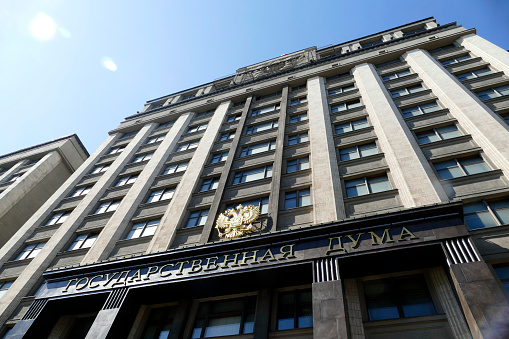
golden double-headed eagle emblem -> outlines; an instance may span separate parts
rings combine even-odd
[[[253,222],[256,221],[260,214],[260,210],[258,206],[248,205],[250,206],[244,206],[240,204],[236,209],[229,209],[218,216],[216,223],[216,228],[218,231],[220,237],[231,238],[237,238],[254,229]]]

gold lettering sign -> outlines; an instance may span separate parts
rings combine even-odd
[[[239,204],[236,209],[229,209],[218,216],[216,223],[216,228],[221,238],[223,237],[232,239],[241,237],[246,233],[254,229],[252,223],[258,219],[260,212],[259,206],[250,205],[245,207]]]

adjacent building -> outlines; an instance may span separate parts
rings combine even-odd
[[[0,284],[8,284],[0,300],[0,324],[5,338],[329,338],[496,338],[508,336],[509,235],[509,53],[456,23],[441,25],[429,18],[355,40],[318,49],[313,47],[239,69],[234,75],[147,102],[141,113],[126,118],[95,151],[0,250]]]

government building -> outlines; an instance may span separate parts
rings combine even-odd
[[[432,17],[350,41],[320,48],[312,47],[238,69],[234,75],[148,101],[139,113],[126,117],[91,156],[8,238],[0,249],[0,338],[106,338],[159,339],[220,338],[319,338],[509,338],[509,53],[456,23],[438,25]]]

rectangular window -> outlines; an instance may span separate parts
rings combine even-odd
[[[489,167],[485,164],[484,160],[479,156],[475,156],[473,157],[463,158],[459,159],[455,158],[450,160],[437,163],[434,164],[434,166],[439,175],[441,179],[445,180],[475,174],[490,171]]]
[[[271,150],[274,150],[276,147],[276,140],[266,142],[262,143],[248,146],[242,148],[241,153],[241,157],[249,155],[256,154],[264,152]]]
[[[129,138],[137,134],[139,132],[137,131],[131,131],[133,132],[129,132],[122,134],[122,136],[118,139],[124,139]]]
[[[303,89],[307,88],[306,87],[306,84],[301,85],[297,86],[291,88],[292,93],[293,91],[297,91]]]
[[[124,152],[125,146],[120,146],[122,147],[115,147],[111,148],[109,152],[107,153],[108,155],[112,154],[121,153],[123,150]]]
[[[362,129],[370,127],[368,122],[366,118],[358,120],[349,122],[338,125],[335,126],[335,133],[337,134],[341,134],[353,131]]]
[[[287,165],[286,170],[287,173],[290,173],[302,170],[308,169],[310,168],[309,163],[309,156],[301,158],[300,158],[287,161]]]
[[[156,129],[161,129],[169,127],[173,125],[174,123],[174,121],[167,121],[169,122],[161,123],[160,123]]]
[[[106,164],[102,165],[99,165],[93,168],[93,169],[90,174],[95,174],[104,172],[108,170],[110,166],[110,164]]]
[[[310,189],[308,188],[306,189],[301,189],[293,191],[287,192],[285,194],[285,209],[289,209],[298,207],[302,207],[311,205]]]
[[[413,117],[414,116],[421,115],[437,111],[441,109],[438,104],[439,103],[433,102],[432,103],[424,104],[411,107],[402,110],[402,114],[403,114],[405,118]]]
[[[274,97],[280,96],[283,93],[280,91],[277,92],[261,96],[256,97],[256,101],[268,99]]]
[[[191,338],[202,338],[219,337],[243,334],[249,334],[253,333],[256,304],[256,296],[250,296],[239,299],[233,299],[217,301],[212,301],[200,304],[197,314],[196,319]]]
[[[251,116],[256,116],[264,114],[275,111],[280,109],[280,105],[278,104],[274,104],[276,105],[273,105],[259,109],[252,111]]]
[[[191,99],[195,97],[195,94],[190,94],[182,96],[182,101]]]
[[[235,132],[228,132],[221,134],[220,139],[220,141],[224,141],[232,139],[235,137]]]
[[[80,249],[90,248],[94,243],[98,236],[98,234],[96,233],[88,233],[86,234],[81,234],[77,236],[73,242],[69,247],[67,250],[70,251]]]
[[[493,265],[493,267],[497,275],[501,281],[506,291],[509,293],[509,265],[507,264],[499,264],[497,265]],[[0,290],[1,288],[1,282],[0,284]],[[0,297],[1,299],[1,295],[0,293]],[[1,294],[1,289],[0,292]]]
[[[372,143],[361,145],[351,147],[342,149],[339,150],[340,154],[340,160],[343,161],[355,159],[372,155],[374,154],[378,154],[378,150],[375,142]]]
[[[311,290],[298,290],[300,291],[295,291],[278,294],[277,321],[277,330],[285,330],[297,328],[306,328],[313,327],[312,293]]]
[[[159,224],[160,220],[161,219],[154,219],[156,220],[151,220],[134,224],[128,234],[126,238],[127,239],[131,239],[149,236],[152,236],[155,232]]]
[[[159,339],[168,338],[176,312],[176,306],[169,306],[167,307],[159,307],[151,309],[150,313],[141,338],[146,339],[150,339],[155,338]]]
[[[475,229],[484,228],[509,224],[509,200],[507,199],[488,201],[484,200],[477,202],[466,204],[464,206],[464,216],[466,224],[468,225],[470,229]]]
[[[305,103],[307,103],[307,97],[300,97],[302,98],[292,99],[290,102],[290,106],[293,106]]]
[[[366,48],[382,44],[383,42],[383,40],[381,39],[373,41],[370,42],[362,43],[361,42],[361,47],[364,48]]]
[[[331,113],[336,113],[342,111],[344,111],[362,106],[363,105],[359,102],[361,101],[355,101],[353,102],[343,103],[338,105],[332,106],[331,109]]]
[[[14,281],[3,281],[1,282],[0,283],[0,300],[2,297],[12,285]]]
[[[66,211],[64,212],[54,213],[45,225],[46,226],[61,224],[65,222],[65,221],[71,213],[71,211]]]
[[[190,213],[189,217],[185,226],[186,228],[205,225],[208,216],[209,210],[207,209],[201,209],[203,210],[199,210],[191,212]]]
[[[44,246],[47,242],[39,242],[41,243],[37,243],[26,245],[22,252],[18,254],[18,255],[15,260],[21,260],[28,259],[36,257],[36,256]]]
[[[330,90],[328,94],[331,96],[348,92],[350,91],[354,91],[356,89],[354,85],[353,84],[351,85],[342,87]]]
[[[502,86],[494,88],[493,88],[475,93],[481,100],[487,100],[493,98],[509,95],[509,85],[505,85],[507,86]]]
[[[438,141],[443,140],[449,139],[461,136],[461,134],[455,125],[448,125],[450,126],[445,126],[431,129],[432,130],[416,134],[417,137],[420,144],[425,144]]]
[[[289,123],[296,123],[298,122],[307,120],[308,118],[307,112],[306,112],[298,114],[290,115],[289,119]]]
[[[403,77],[411,74],[410,70],[407,69],[407,70],[402,71],[389,74],[382,77],[383,81],[387,81]]]
[[[408,36],[418,34],[422,32],[425,32],[427,29],[424,27],[417,29],[406,32],[403,32],[403,36]]]
[[[101,203],[98,207],[93,214],[100,214],[108,212],[112,212],[116,210],[121,201],[122,200],[111,200],[113,201],[109,201]]]
[[[416,86],[415,86],[398,89],[390,92],[392,97],[394,98],[411,94],[419,92],[424,91],[424,88],[420,85]]]
[[[250,134],[259,132],[275,128],[279,127],[278,126],[278,121],[276,120],[273,121],[257,125],[247,127],[246,134]]]
[[[137,163],[144,162],[150,160],[153,155],[153,153],[144,153],[146,154],[139,155],[134,158],[132,162],[133,163]]]
[[[181,144],[178,146],[176,152],[179,152],[194,149],[198,147],[199,141],[200,140],[192,142],[191,143]]]
[[[152,191],[147,199],[146,203],[158,202],[159,201],[168,200],[172,198],[174,194],[175,190],[174,188],[164,188],[166,189],[161,189]]]
[[[188,163],[189,162],[184,162],[182,163],[174,164],[167,167],[165,169],[162,174],[164,175],[169,174],[185,171],[187,169]]]
[[[345,181],[345,185],[346,189],[347,197],[355,197],[375,193],[386,191],[390,190],[391,188],[387,175],[381,175],[383,176],[371,177],[362,177],[362,178]]]
[[[265,178],[273,177],[272,176],[272,165],[268,165],[266,166],[265,166],[249,170],[238,172],[235,175],[233,184],[237,184],[247,182],[258,180]]]
[[[205,179],[202,184],[199,191],[201,192],[205,191],[212,190],[216,189],[218,187],[219,179],[220,178],[208,178],[210,179]]]
[[[123,176],[125,177],[120,177],[116,184],[115,183],[115,187],[119,187],[121,186],[133,184],[137,179],[138,178],[138,174],[132,174],[134,175]]]
[[[187,131],[187,133],[193,133],[199,131],[207,129],[208,123],[204,123],[206,124],[194,125],[196,126],[190,126]]]
[[[7,182],[14,182],[21,178],[22,177],[24,173],[20,174],[19,174],[11,176]]]
[[[227,122],[229,123],[240,120],[241,118],[241,114],[236,114],[238,115],[229,115],[227,118]]]
[[[259,207],[260,211],[260,214],[267,214],[268,212],[269,197],[263,197],[252,200],[229,204],[224,208],[227,209],[236,209],[236,208],[239,204],[243,206],[248,206],[252,205],[256,207]]]
[[[453,64],[462,62],[468,60],[472,58],[468,53],[467,55],[465,55],[448,59],[440,62],[443,64],[441,65],[445,66]]]
[[[214,110],[208,110],[208,111],[197,113],[195,116],[195,118],[200,118],[207,115],[212,114],[216,111]]]
[[[288,145],[292,145],[309,141],[308,134],[308,132],[304,132],[306,133],[301,133],[288,136]]]
[[[493,71],[487,67],[485,68],[466,72],[456,75],[459,80],[463,81],[480,77],[488,75],[493,73]]]
[[[86,186],[82,187],[76,188],[76,190],[72,193],[70,197],[75,197],[85,195],[91,190],[92,186]]]
[[[227,150],[226,152],[224,152],[213,154],[210,162],[211,164],[220,162],[225,161],[226,161],[228,154]]]
[[[350,73],[344,73],[340,74],[326,78],[326,82],[328,82],[338,80],[344,78],[346,78],[350,76]]]
[[[150,144],[160,142],[165,139],[165,135],[160,135],[158,136],[152,137],[148,139],[147,138],[146,144]]]
[[[414,317],[418,316],[433,315],[437,313],[434,306],[430,293],[423,275],[410,275],[412,276],[395,277],[384,279],[372,280],[364,282],[364,289],[366,305],[370,321]]]

